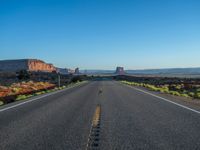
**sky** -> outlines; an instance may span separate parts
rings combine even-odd
[[[15,59],[32,58],[41,59],[58,67],[73,68],[78,67],[81,69],[114,69],[118,66],[122,66],[126,69],[147,69],[187,67],[200,67],[200,0],[0,0],[0,60],[9,59]]]

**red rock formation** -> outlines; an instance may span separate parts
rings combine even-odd
[[[17,72],[22,70],[33,71],[51,72],[56,71],[56,69],[52,64],[48,64],[41,60],[35,59],[19,59],[17,60],[3,60],[1,61],[0,59],[0,72]]]
[[[48,64],[40,60],[29,60],[28,65],[29,71],[40,71],[51,72],[56,71],[56,69],[52,64]]]
[[[79,73],[79,68],[76,68],[75,70],[75,74],[79,74],[80,72]]]
[[[124,68],[122,67],[117,67],[116,70],[115,74],[116,72],[116,74],[121,75],[125,74]]]

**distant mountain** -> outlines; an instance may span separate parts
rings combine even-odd
[[[75,71],[71,69],[67,68],[56,68],[56,71],[61,74],[65,75],[69,74],[73,74]]]
[[[88,75],[94,74],[95,75],[108,74],[112,74],[116,71],[112,70],[80,70],[81,73],[86,74],[90,74]]]
[[[190,75],[200,74],[200,68],[170,68],[168,69],[155,69],[139,70],[126,70],[126,73],[131,74],[152,74],[150,75],[157,74],[178,74],[176,75],[181,74],[179,75],[183,74]]]
[[[140,75],[200,75],[200,68],[169,68],[167,69],[152,69],[136,70],[125,70],[126,75],[127,74]],[[81,70],[81,73],[86,74],[93,74],[97,75],[104,74],[114,74],[115,72],[115,70]]]

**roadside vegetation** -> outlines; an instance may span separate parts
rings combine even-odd
[[[154,91],[162,93],[170,94],[176,96],[180,96],[188,98],[196,99],[200,99],[200,87],[198,86],[189,86],[185,84],[161,84],[159,85],[158,83],[154,85],[152,84],[144,83],[140,82],[136,82],[123,80],[124,81],[120,81],[123,83],[131,86],[137,86],[146,88],[152,91]]]
[[[53,92],[74,86],[82,83],[82,80],[78,80],[80,79],[77,77],[74,79],[69,83],[65,85],[58,87],[54,84],[47,82],[35,82],[31,81],[18,83],[13,83],[12,85],[8,86],[0,86],[0,106],[2,105],[16,101],[25,100],[34,96],[36,96],[44,94]]]

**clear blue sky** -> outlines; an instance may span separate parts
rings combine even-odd
[[[117,66],[123,66],[127,69],[167,68],[178,67],[200,67],[200,0],[62,0],[0,0],[0,59],[38,58],[54,64],[59,67],[69,67],[73,68],[78,66],[82,69],[113,69]]]

